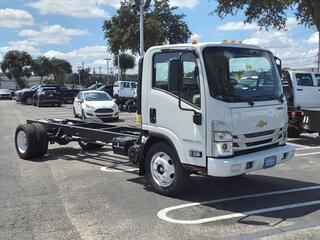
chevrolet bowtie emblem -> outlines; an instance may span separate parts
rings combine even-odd
[[[256,127],[262,128],[266,126],[267,124],[267,122],[262,120],[261,120],[257,123]]]

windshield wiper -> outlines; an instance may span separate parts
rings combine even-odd
[[[284,96],[282,93],[280,96],[266,95],[261,95],[252,97],[255,98],[269,98],[271,100],[277,100],[282,103],[284,102]]]
[[[249,104],[247,105],[254,106],[255,103],[253,103],[255,102],[248,99],[235,95],[231,94],[225,94],[221,97],[224,99],[226,98],[224,97],[229,97],[233,98],[234,101],[241,102],[246,102]]]

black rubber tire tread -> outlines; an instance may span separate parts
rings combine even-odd
[[[32,105],[33,103],[33,99],[29,97],[27,97],[25,101],[26,105]],[[27,99],[31,99],[32,101],[32,103],[30,104],[26,103],[28,102]]]
[[[39,123],[33,123],[34,127],[35,125],[37,135],[38,147],[36,153],[35,153],[37,157],[41,157],[46,154],[48,149],[49,141],[47,134],[47,129],[43,124]]]
[[[24,124],[18,126],[15,132],[15,144],[16,150],[20,158],[28,160],[33,158],[36,157],[38,140],[37,139],[37,135],[35,126],[32,124]],[[26,135],[28,144],[28,146],[26,150],[26,152],[22,153],[19,150],[17,144],[17,136],[19,131],[24,131]]]
[[[291,138],[299,138],[301,134],[301,130],[297,128],[293,127],[289,127],[288,130],[288,137]]]
[[[88,143],[80,141],[79,142],[80,147],[84,150],[90,151],[97,150],[103,147],[103,145],[101,144],[88,142]]]
[[[81,114],[81,119],[83,120],[87,119],[86,118],[84,111],[82,109]]]
[[[162,195],[174,197],[183,191],[186,185],[186,182],[188,178],[186,171],[183,168],[179,160],[177,153],[173,150],[171,146],[164,142],[160,142],[151,146],[147,152],[145,159],[145,171],[147,179],[150,185],[154,191]],[[169,155],[171,158],[174,164],[175,168],[175,178],[171,186],[166,187],[162,187],[157,184],[153,179],[150,169],[150,165],[153,155],[159,152],[163,152]]]
[[[75,109],[73,106],[73,110],[74,118],[77,118],[80,117],[76,114]]]

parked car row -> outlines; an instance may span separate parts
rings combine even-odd
[[[78,94],[79,90],[75,89],[70,89],[56,85],[35,85],[35,86],[15,92],[15,101],[23,103],[27,105],[35,105],[40,106],[44,104],[55,104],[60,105],[63,103],[69,103],[69,104],[73,103],[74,98]]]

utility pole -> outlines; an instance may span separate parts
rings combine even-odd
[[[144,55],[144,9],[145,5],[143,4],[145,4],[144,0],[140,0],[140,57],[143,57]]]
[[[118,55],[117,58],[118,72],[117,80],[120,81],[120,55]]]
[[[109,60],[110,62],[111,58],[105,58],[105,59],[107,62],[107,84],[109,84]]]
[[[78,71],[78,76],[79,74],[78,82],[80,88],[81,85],[81,67],[79,66],[77,67]]]

